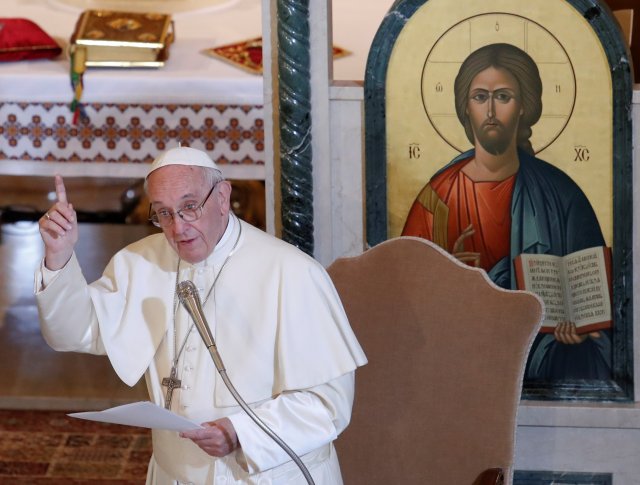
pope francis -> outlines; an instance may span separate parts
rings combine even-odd
[[[219,375],[187,311],[181,305],[175,291],[181,281],[191,280],[198,290],[203,309],[231,382],[262,422],[269,426],[300,458],[316,484],[342,484],[342,480],[333,441],[349,423],[353,401],[355,369],[367,361],[349,325],[335,288],[321,265],[298,249],[245,223],[230,212],[231,185],[208,155],[192,148],[177,147],[162,154],[152,163],[145,182],[150,202],[150,220],[163,231],[132,244],[115,254],[98,280],[88,285],[73,251],[78,238],[77,218],[60,176],[55,177],[57,201],[38,222],[46,254],[36,274],[35,289],[43,336],[54,350],[106,354],[121,380],[132,386],[144,375],[151,402],[204,425],[199,429],[179,433],[153,429],[153,451],[146,484],[302,484],[308,482],[300,468],[240,407]]]

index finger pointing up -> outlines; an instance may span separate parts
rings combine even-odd
[[[60,175],[56,175],[55,178],[55,187],[57,199],[58,201],[63,203],[67,203],[67,198],[66,191],[62,177]]]

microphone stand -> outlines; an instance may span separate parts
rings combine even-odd
[[[177,293],[180,301],[193,319],[202,339],[210,354],[216,368],[229,391],[240,406],[255,423],[274,441],[286,452],[299,468],[309,485],[315,485],[310,473],[298,455],[272,430],[255,413],[246,403],[237,391],[230,380],[227,375],[226,370],[204,315],[198,292],[193,282],[186,280],[178,284]]]

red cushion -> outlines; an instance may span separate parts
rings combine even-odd
[[[37,59],[50,59],[56,57],[61,53],[62,49],[54,40],[35,23],[30,20],[22,18],[0,18],[0,61],[13,61]]]

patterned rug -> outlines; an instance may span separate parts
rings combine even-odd
[[[107,424],[67,417],[65,412],[45,411],[0,410],[0,485],[140,485],[145,483],[146,471],[151,454],[151,437],[149,429]]]

